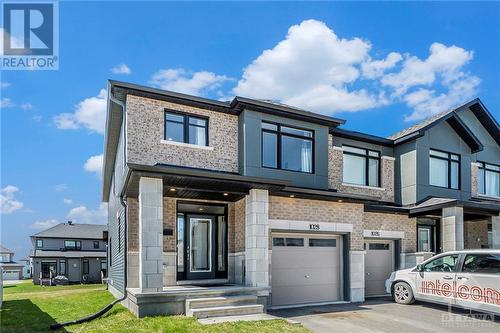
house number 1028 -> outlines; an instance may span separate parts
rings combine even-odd
[[[312,230],[320,230],[320,225],[318,224],[312,223],[314,224],[309,224],[309,229]]]

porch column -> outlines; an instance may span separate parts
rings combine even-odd
[[[463,250],[464,248],[464,228],[463,207],[451,207],[447,208],[442,208],[442,217],[441,222],[442,228],[441,232],[442,236],[442,251],[444,252],[448,251]]]
[[[491,217],[492,229],[492,248],[496,249],[500,249],[500,216],[493,216],[495,217]]]
[[[142,292],[148,292],[161,291],[163,287],[163,280],[162,276],[163,264],[163,189],[162,180],[155,178],[141,177],[139,181],[139,287]]]
[[[265,287],[269,286],[269,250],[268,195],[268,190],[252,189],[246,197],[245,226],[245,238],[246,236],[245,247],[246,284],[246,285],[258,287]]]

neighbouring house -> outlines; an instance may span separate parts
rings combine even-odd
[[[3,280],[19,280],[23,278],[22,269],[24,265],[14,261],[14,252],[5,247],[0,244],[0,268],[2,272],[2,276]]]
[[[23,279],[26,279],[31,278],[31,270],[32,272],[31,264],[31,260],[28,258],[24,258],[19,260],[20,263],[23,264],[22,275]]]
[[[34,284],[47,281],[57,276],[63,276],[67,277],[69,283],[101,282],[102,275],[106,276],[107,238],[107,226],[94,224],[80,224],[69,222],[65,223],[61,223],[31,236],[30,235],[33,248],[30,257],[32,264],[32,276]]]
[[[439,252],[468,248],[500,247],[500,130],[498,124],[478,98],[387,138],[346,130],[343,120],[268,101],[236,97],[229,103],[121,82],[110,81],[108,86],[103,185],[103,201],[108,203],[108,254],[109,290],[117,297],[126,296],[123,303],[137,316],[160,314],[185,314],[203,317],[216,315],[261,312],[265,309],[342,301],[363,302],[365,297],[384,294],[384,281],[394,269],[410,267]]]

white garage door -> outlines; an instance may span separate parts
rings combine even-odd
[[[4,271],[3,274],[3,280],[18,280],[19,278],[19,271]]]
[[[325,235],[285,234],[272,233],[273,242],[271,264],[272,306],[280,306],[300,304],[337,301],[341,299],[341,236]]]
[[[365,296],[371,296],[382,295],[386,294],[385,289],[385,280],[389,278],[394,266],[394,242],[389,240],[375,240],[371,241],[365,241],[366,256],[365,259]]]

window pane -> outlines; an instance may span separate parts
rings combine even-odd
[[[277,125],[264,122],[262,122],[262,127],[263,129],[267,129],[277,131]]]
[[[485,177],[486,195],[491,196],[500,196],[500,173],[486,170],[485,173]]]
[[[430,229],[428,228],[419,228],[418,231],[418,251],[421,252],[430,252]]]
[[[450,187],[453,189],[458,189],[459,187],[459,163],[455,162],[451,162],[451,182]]]
[[[491,170],[500,171],[500,166],[490,164],[486,164],[486,168]]]
[[[389,250],[389,244],[385,243],[369,243],[369,250]]]
[[[343,181],[346,183],[362,185],[365,185],[366,169],[366,162],[365,164],[366,159],[363,157],[346,154],[344,152],[343,159]]]
[[[265,167],[277,168],[277,135],[273,133],[263,132],[263,144],[262,148],[263,152],[263,158],[262,165]]]
[[[477,254],[473,255],[467,255],[465,259],[463,268],[463,272],[473,273],[496,274],[500,274],[500,255],[496,254]]]
[[[184,255],[185,251],[184,248],[185,244],[184,239],[184,224],[185,226],[184,214],[178,214],[177,217],[177,271],[180,272],[184,272]]]
[[[458,161],[459,159],[459,155],[451,154],[451,159],[454,160]]]
[[[201,127],[189,125],[189,143],[195,145],[206,146],[206,127]]]
[[[480,194],[486,194],[485,185],[485,170],[483,169],[479,169],[478,176],[478,190]]]
[[[437,156],[442,157],[448,159],[448,153],[432,150],[430,150],[430,154],[434,156]]]
[[[357,154],[366,155],[366,153],[367,153],[365,149],[362,149],[348,146],[344,146],[342,147],[344,151],[356,153]]]
[[[449,256],[445,256],[435,259],[424,265],[424,271],[427,272],[453,272],[457,263],[458,259],[458,255],[447,255]]]
[[[369,159],[369,175],[368,184],[369,186],[378,187],[379,185],[379,160],[373,159]]]
[[[431,157],[429,166],[430,170],[429,169],[430,175],[430,184],[432,185],[444,187],[448,187],[448,161],[443,160],[434,158]]]
[[[313,136],[313,135],[312,131],[310,131],[298,129],[287,127],[283,127],[282,125],[281,130],[281,132],[293,134],[303,136],[312,138]]]
[[[189,124],[201,126],[206,126],[206,119],[197,118],[193,117],[189,117]]]
[[[178,142],[184,142],[184,128],[183,124],[175,123],[171,122],[167,122],[166,127],[166,132],[165,134],[166,140]]]
[[[309,247],[336,247],[336,239],[309,239]]]
[[[286,246],[300,246],[300,247],[304,246],[304,239],[302,238],[286,238],[285,240]]]
[[[166,115],[166,119],[169,121],[184,122],[184,116],[182,115],[171,113],[167,113]]]
[[[278,237],[274,237],[273,240],[273,246],[285,246],[285,243],[284,238]]]
[[[219,216],[217,217],[218,229],[218,233],[217,237],[218,247],[217,245],[218,253],[218,271],[225,271],[226,269],[226,240],[227,226],[225,222],[225,220],[223,216]]]
[[[306,172],[312,172],[312,141],[309,140],[296,138],[283,135],[282,138],[282,168],[288,170]]]
[[[368,152],[369,156],[378,157],[379,157],[380,153],[376,151],[370,151]]]

